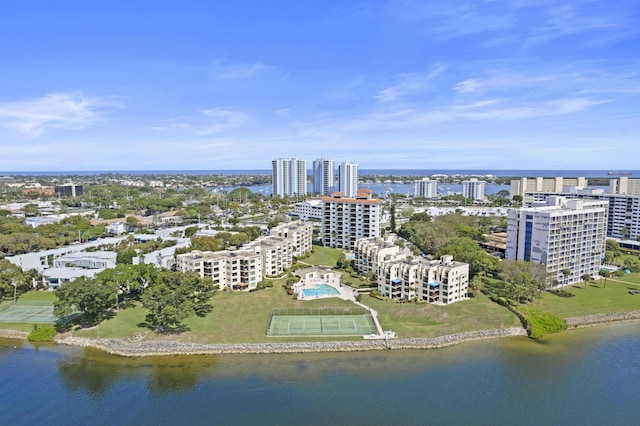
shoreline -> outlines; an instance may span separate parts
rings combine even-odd
[[[509,328],[464,332],[430,338],[418,337],[412,338],[327,342],[265,343],[203,344],[158,340],[132,342],[125,338],[100,339],[69,336],[59,336],[54,338],[55,344],[98,349],[108,354],[125,357],[137,357],[183,355],[251,354],[312,353],[370,351],[377,350],[424,349],[434,349],[447,347],[464,342],[506,337],[527,336],[526,330],[522,327],[511,327]],[[640,310],[636,311],[608,313],[566,318],[569,330],[623,322],[640,320]],[[27,340],[28,332],[6,329],[0,329],[0,337],[5,338]]]

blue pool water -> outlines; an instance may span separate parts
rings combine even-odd
[[[308,289],[303,289],[302,292],[305,298],[310,298],[322,296],[335,296],[340,294],[338,290],[333,287],[326,284],[319,284],[316,288]]]

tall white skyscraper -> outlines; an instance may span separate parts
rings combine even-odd
[[[358,190],[358,164],[352,163],[345,161],[339,167],[339,191],[343,193],[345,197],[356,197]]]
[[[484,192],[486,181],[480,181],[476,178],[472,178],[462,182],[463,186],[462,192],[464,197],[475,200],[479,200],[485,198]]]
[[[433,198],[437,196],[437,188],[438,180],[432,180],[428,178],[422,178],[424,179],[415,181],[414,186],[414,196],[416,197],[429,198]]]
[[[307,195],[307,175],[306,160],[301,160],[297,158],[280,158],[272,161],[272,194],[278,196],[286,196]]]
[[[323,195],[330,195],[335,189],[335,161],[331,159],[320,158],[313,161],[313,191],[318,194]]]

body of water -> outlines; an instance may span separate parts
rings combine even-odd
[[[414,184],[368,184],[364,183],[359,185],[359,189],[366,188],[372,190],[375,195],[379,197],[385,197],[391,193],[414,196]],[[452,195],[458,193],[462,193],[462,184],[443,184],[438,186],[438,194],[443,195]],[[491,195],[503,190],[510,192],[510,185],[485,184],[485,195]],[[266,184],[264,185],[257,185],[248,187],[252,192],[264,195],[272,195],[272,184]],[[219,189],[229,192],[239,187],[237,186],[225,187]],[[311,183],[308,187],[309,194],[314,190]]]
[[[467,343],[439,350],[384,351],[341,354],[184,356],[158,358],[132,359],[109,356],[95,350],[52,346],[35,346],[16,340],[0,340],[0,425],[60,425],[77,424],[106,425],[239,425],[270,424],[341,425],[636,425],[640,416],[640,327],[637,322],[562,333],[537,342],[524,338],[513,338]]]
[[[524,177],[608,177],[615,178],[620,176],[608,176],[609,170],[522,170],[512,169],[506,170],[484,169],[359,169],[359,175],[392,176],[430,176],[437,174],[471,176],[469,175],[481,176],[486,175]],[[138,170],[72,171],[0,171],[0,175],[19,176],[86,176],[107,174],[122,175],[249,175],[272,175],[272,169],[249,169],[245,170]],[[631,173],[630,177],[640,177],[640,170],[613,170],[619,172]],[[307,174],[312,175],[310,169]]]

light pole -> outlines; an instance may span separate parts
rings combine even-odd
[[[15,279],[13,279],[11,280],[13,287],[14,285],[14,302],[13,304],[15,305],[17,301],[17,283]]]

